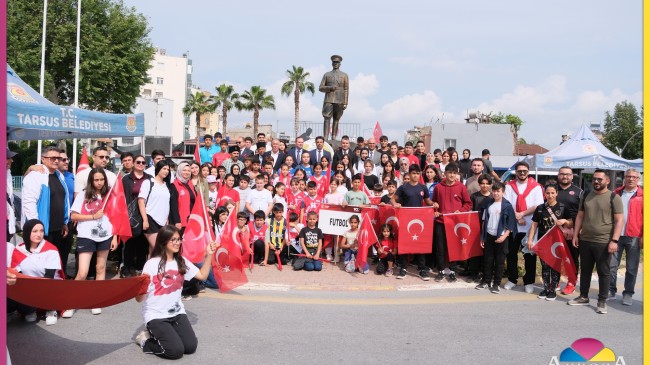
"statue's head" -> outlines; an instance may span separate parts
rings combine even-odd
[[[338,55],[333,55],[331,56],[332,66],[336,69],[339,67],[342,60],[342,57]]]

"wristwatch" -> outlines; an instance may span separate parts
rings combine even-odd
[[[613,239],[610,240],[610,241],[618,244],[619,242],[619,240]]]

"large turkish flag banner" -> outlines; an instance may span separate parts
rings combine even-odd
[[[426,254],[432,252],[434,207],[419,207],[417,208],[397,208],[397,218],[399,222],[398,249],[398,254]]]
[[[471,257],[480,256],[484,253],[480,243],[480,224],[478,212],[468,212],[447,214],[443,215],[447,243],[449,262],[466,260]]]

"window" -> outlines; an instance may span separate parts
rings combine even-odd
[[[122,144],[127,145],[132,145],[134,142],[134,137],[122,137]]]
[[[444,148],[446,149],[450,147],[456,148],[456,139],[444,139]]]
[[[162,98],[163,96],[163,92],[156,92],[156,98]]]
[[[156,83],[158,84],[156,85],[163,85],[164,83],[164,78],[160,77],[157,77]]]
[[[165,68],[165,64],[162,62],[157,62],[157,69],[160,70],[164,70]]]

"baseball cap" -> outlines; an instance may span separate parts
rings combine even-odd
[[[212,183],[216,183],[217,181],[216,176],[212,175],[208,175],[206,179],[208,184]]]

